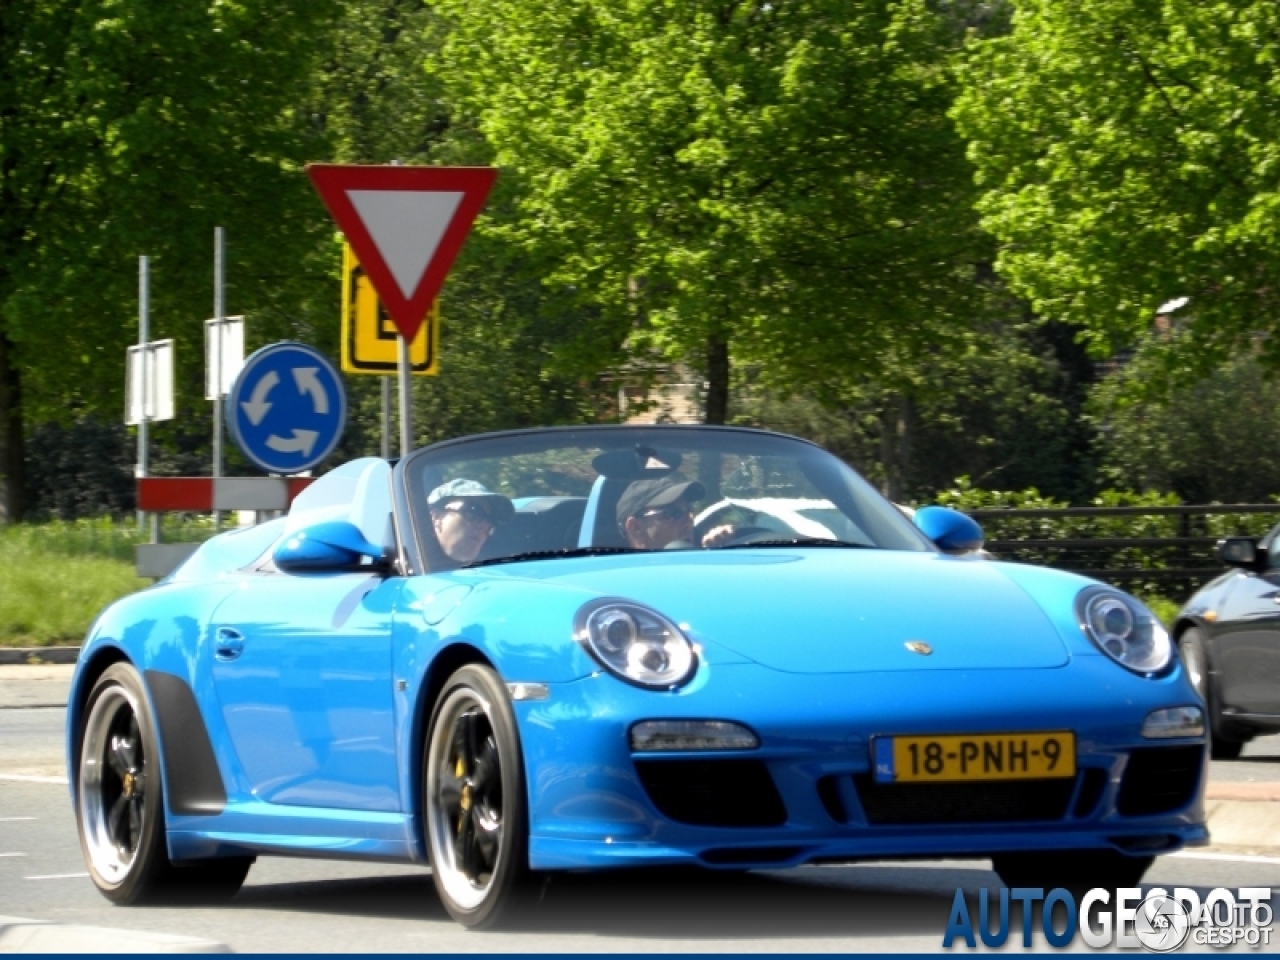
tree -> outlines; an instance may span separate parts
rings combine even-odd
[[[503,226],[515,216],[510,178],[500,179],[442,292],[441,375],[413,378],[415,443],[427,443],[466,433],[594,419],[600,404],[598,385],[580,374],[592,365],[577,358],[575,342],[585,311],[540,283],[542,262],[520,249],[505,235]],[[490,157],[482,140],[460,117],[450,117],[441,81],[423,72],[423,62],[437,59],[444,37],[438,15],[424,0],[344,0],[335,28],[326,35],[313,76],[310,112],[321,126],[336,162],[459,165],[486,163]],[[374,377],[355,376],[346,379],[354,411],[338,454],[357,457],[379,449],[380,385]],[[340,246],[330,243],[320,255],[336,267]],[[338,290],[336,278],[325,292]]]
[[[1093,371],[1067,329],[999,314],[987,318],[967,336],[964,350],[953,354],[942,350],[914,373],[914,382],[904,387],[900,376],[888,385],[869,377],[859,388],[850,387],[839,404],[820,404],[803,393],[782,394],[750,385],[747,376],[740,377],[737,422],[800,434],[827,447],[868,476],[891,500],[928,502],[963,475],[982,488],[1040,488],[1049,495],[1080,502],[1092,495],[1095,485],[1092,451],[1093,429],[1080,417]]]
[[[1099,382],[1090,399],[1089,415],[1097,430],[1098,457],[1104,482],[1122,489],[1172,491],[1188,503],[1270,502],[1280,493],[1280,382],[1268,377],[1256,356],[1245,353],[1221,364],[1205,377],[1186,367],[1168,381],[1153,374],[1169,368],[1168,353],[1184,354],[1176,333],[1173,340],[1146,338],[1130,361]]]
[[[952,93],[946,59],[957,34],[916,0],[801,0],[782,4],[741,0],[571,0],[549,7],[534,0],[438,0],[448,31],[428,69],[446,86],[458,120],[482,134],[511,189],[517,214],[495,229],[545,266],[546,284],[588,307],[578,339],[584,365],[619,364],[627,352],[688,361],[707,376],[707,422],[726,421],[732,363],[759,363],[781,382],[822,386],[879,366],[891,347],[903,356],[962,325],[977,244],[969,206],[969,172],[946,114]]]
[[[1149,327],[1160,305],[1174,297],[1189,296],[1195,313],[1188,337],[1178,342],[1180,361],[1203,372],[1262,333],[1261,360],[1280,366],[1280,207],[1280,5],[1265,0],[1019,0],[1009,35],[974,43],[955,113],[978,171],[984,225],[1002,242],[997,268],[1040,314],[1080,326],[1099,354],[1133,342]]]
[[[323,219],[300,168],[320,153],[305,114],[297,109],[311,61],[311,45],[334,8],[323,0],[248,0],[213,4],[200,0],[10,0],[0,6],[0,459],[10,519],[24,514],[24,426],[82,411],[120,411],[123,348],[136,339],[137,255],[154,256],[154,337],[176,336],[185,397],[200,396],[203,319],[210,314],[212,227],[223,224],[230,237],[229,308],[256,311],[258,336],[307,329],[306,292],[315,282],[313,251]]]

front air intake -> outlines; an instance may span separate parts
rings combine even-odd
[[[645,759],[635,761],[640,780],[651,801],[661,814],[671,820],[690,825],[721,827],[780,827],[786,820],[786,810],[766,765],[758,760],[734,759]]]
[[[1169,813],[1185,807],[1193,801],[1199,786],[1205,748],[1199,744],[1187,746],[1149,747],[1133,749],[1124,772],[1116,804],[1118,813],[1123,816],[1145,816]]]

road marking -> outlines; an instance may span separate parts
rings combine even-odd
[[[26,880],[47,880],[77,878],[85,878],[90,876],[86,871],[79,873],[75,873],[48,875],[40,875],[23,877]]]
[[[32,821],[36,819],[35,817],[0,817],[0,822],[28,821]]]
[[[5,853],[0,853],[0,858],[23,857],[27,854],[20,852],[7,852]]]
[[[1211,860],[1231,862],[1252,863],[1276,865],[1280,863],[1280,857],[1272,857],[1256,855],[1209,853],[1190,851],[1182,851],[1166,855],[1176,858]]]
[[[65,777],[56,777],[29,775],[9,774],[0,774],[0,780],[43,783],[65,784],[69,784],[69,779]]]

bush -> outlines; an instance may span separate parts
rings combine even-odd
[[[1020,517],[978,516],[988,542],[998,544],[993,551],[1002,558],[1078,571],[1149,571],[1204,568],[1210,572],[1200,576],[1169,578],[1126,575],[1113,578],[1120,587],[1148,598],[1165,598],[1165,602],[1181,602],[1219,569],[1212,543],[1155,545],[1127,545],[1069,548],[1041,542],[1033,546],[1000,546],[1011,541],[1201,539],[1212,540],[1231,535],[1263,536],[1280,517],[1280,502],[1274,514],[1214,514],[1203,516],[1140,514],[1113,516],[1074,516]],[[985,490],[973,486],[964,476],[953,487],[938,494],[935,503],[969,513],[997,509],[1068,509],[1068,504],[1042,495],[1034,488],[1018,491]],[[1176,494],[1106,490],[1086,506],[1149,508],[1182,505]]]

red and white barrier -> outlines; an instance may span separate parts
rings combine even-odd
[[[207,512],[217,510],[285,510],[302,490],[314,481],[311,477],[147,477],[137,479],[137,509],[146,512],[184,511]]]

